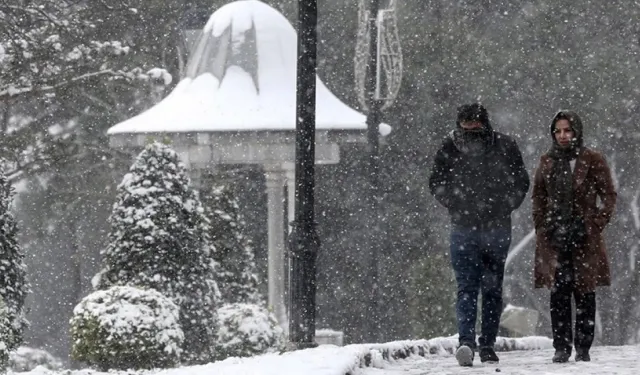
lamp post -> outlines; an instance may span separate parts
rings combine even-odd
[[[367,283],[372,287],[369,295],[364,340],[375,343],[381,339],[381,328],[382,312],[380,307],[381,291],[381,284],[379,272],[379,258],[382,254],[383,238],[374,238],[383,232],[380,213],[382,196],[380,191],[379,172],[380,167],[379,142],[379,126],[381,122],[381,113],[393,103],[399,91],[402,77],[402,57],[395,10],[397,1],[389,0],[382,9],[380,0],[358,0],[358,19],[359,25],[356,43],[355,69],[356,89],[361,106],[367,111],[367,154],[366,163],[369,180],[367,203],[366,226],[371,229],[372,234],[367,245]]]
[[[319,247],[319,240],[316,230],[314,214],[315,160],[316,59],[317,39],[317,0],[298,0],[298,32],[296,98],[296,143],[295,166],[295,211],[289,243],[290,255],[290,314],[289,337],[290,345],[297,349],[316,346],[315,333],[316,260]]]
[[[375,97],[377,82],[378,50],[378,33],[377,16],[379,8],[379,0],[369,0],[368,10],[369,14],[369,58],[366,71],[366,97],[368,110],[367,115],[368,172],[370,180],[369,189],[370,221],[370,226],[375,236],[380,236],[380,199],[379,176],[379,126],[381,122],[381,101]],[[379,304],[380,296],[379,258],[381,251],[380,237],[370,239],[369,265],[369,277],[371,284],[371,289],[369,305],[368,330],[369,342],[378,342],[380,338],[381,313]]]

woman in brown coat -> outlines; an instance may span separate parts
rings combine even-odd
[[[551,290],[550,306],[555,354],[552,362],[567,362],[571,355],[573,343],[576,349],[575,361],[590,361],[589,350],[594,339],[596,304],[595,294],[596,286],[610,286],[610,271],[602,231],[609,222],[613,213],[617,196],[610,171],[602,154],[583,146],[583,125],[577,114],[571,111],[560,111],[553,118],[550,129],[553,142],[550,151],[541,157],[535,176],[533,190],[533,216],[536,233],[535,272],[535,288],[547,287]],[[572,294],[576,304],[575,341],[572,337],[572,323],[571,300]],[[596,198],[600,198],[599,206]]]

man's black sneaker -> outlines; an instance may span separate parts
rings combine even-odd
[[[576,353],[575,360],[577,362],[583,361],[588,362],[591,360],[590,357],[588,350],[580,349],[576,349]]]
[[[462,344],[457,350],[455,356],[460,366],[469,367],[473,366],[474,352],[470,346]]]
[[[488,363],[497,363],[499,362],[499,358],[495,352],[494,348],[492,347],[480,347],[479,354],[481,363],[482,362],[483,363],[487,362]]]
[[[571,351],[561,350],[556,350],[552,360],[553,363],[567,363],[571,355]]]

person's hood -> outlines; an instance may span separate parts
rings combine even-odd
[[[485,107],[478,103],[469,104],[463,105],[457,108],[456,129],[462,129],[460,123],[464,121],[478,121],[482,124],[485,131],[489,134],[493,133],[493,129],[489,120],[488,112]]]
[[[556,121],[560,119],[566,119],[569,121],[571,128],[575,133],[576,145],[578,147],[583,147],[583,124],[581,119],[574,111],[568,110],[559,110],[555,115],[552,120],[549,128],[553,143],[557,143],[555,137],[554,131]]]

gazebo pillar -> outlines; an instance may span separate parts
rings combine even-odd
[[[266,179],[268,214],[268,305],[273,310],[278,322],[287,333],[288,331],[288,320],[285,302],[285,264],[285,243],[283,223],[284,223],[284,186],[286,177],[283,169],[278,166],[265,166],[264,170]]]
[[[195,168],[191,165],[189,155],[184,153],[178,153],[180,159],[187,169],[189,173],[189,176],[192,188],[200,195],[202,187],[202,183],[203,171],[201,168]]]
[[[295,208],[295,164],[290,162],[286,162],[282,164],[285,171],[285,174],[288,194],[287,199],[287,233],[291,233],[292,228],[291,224],[294,220]]]

